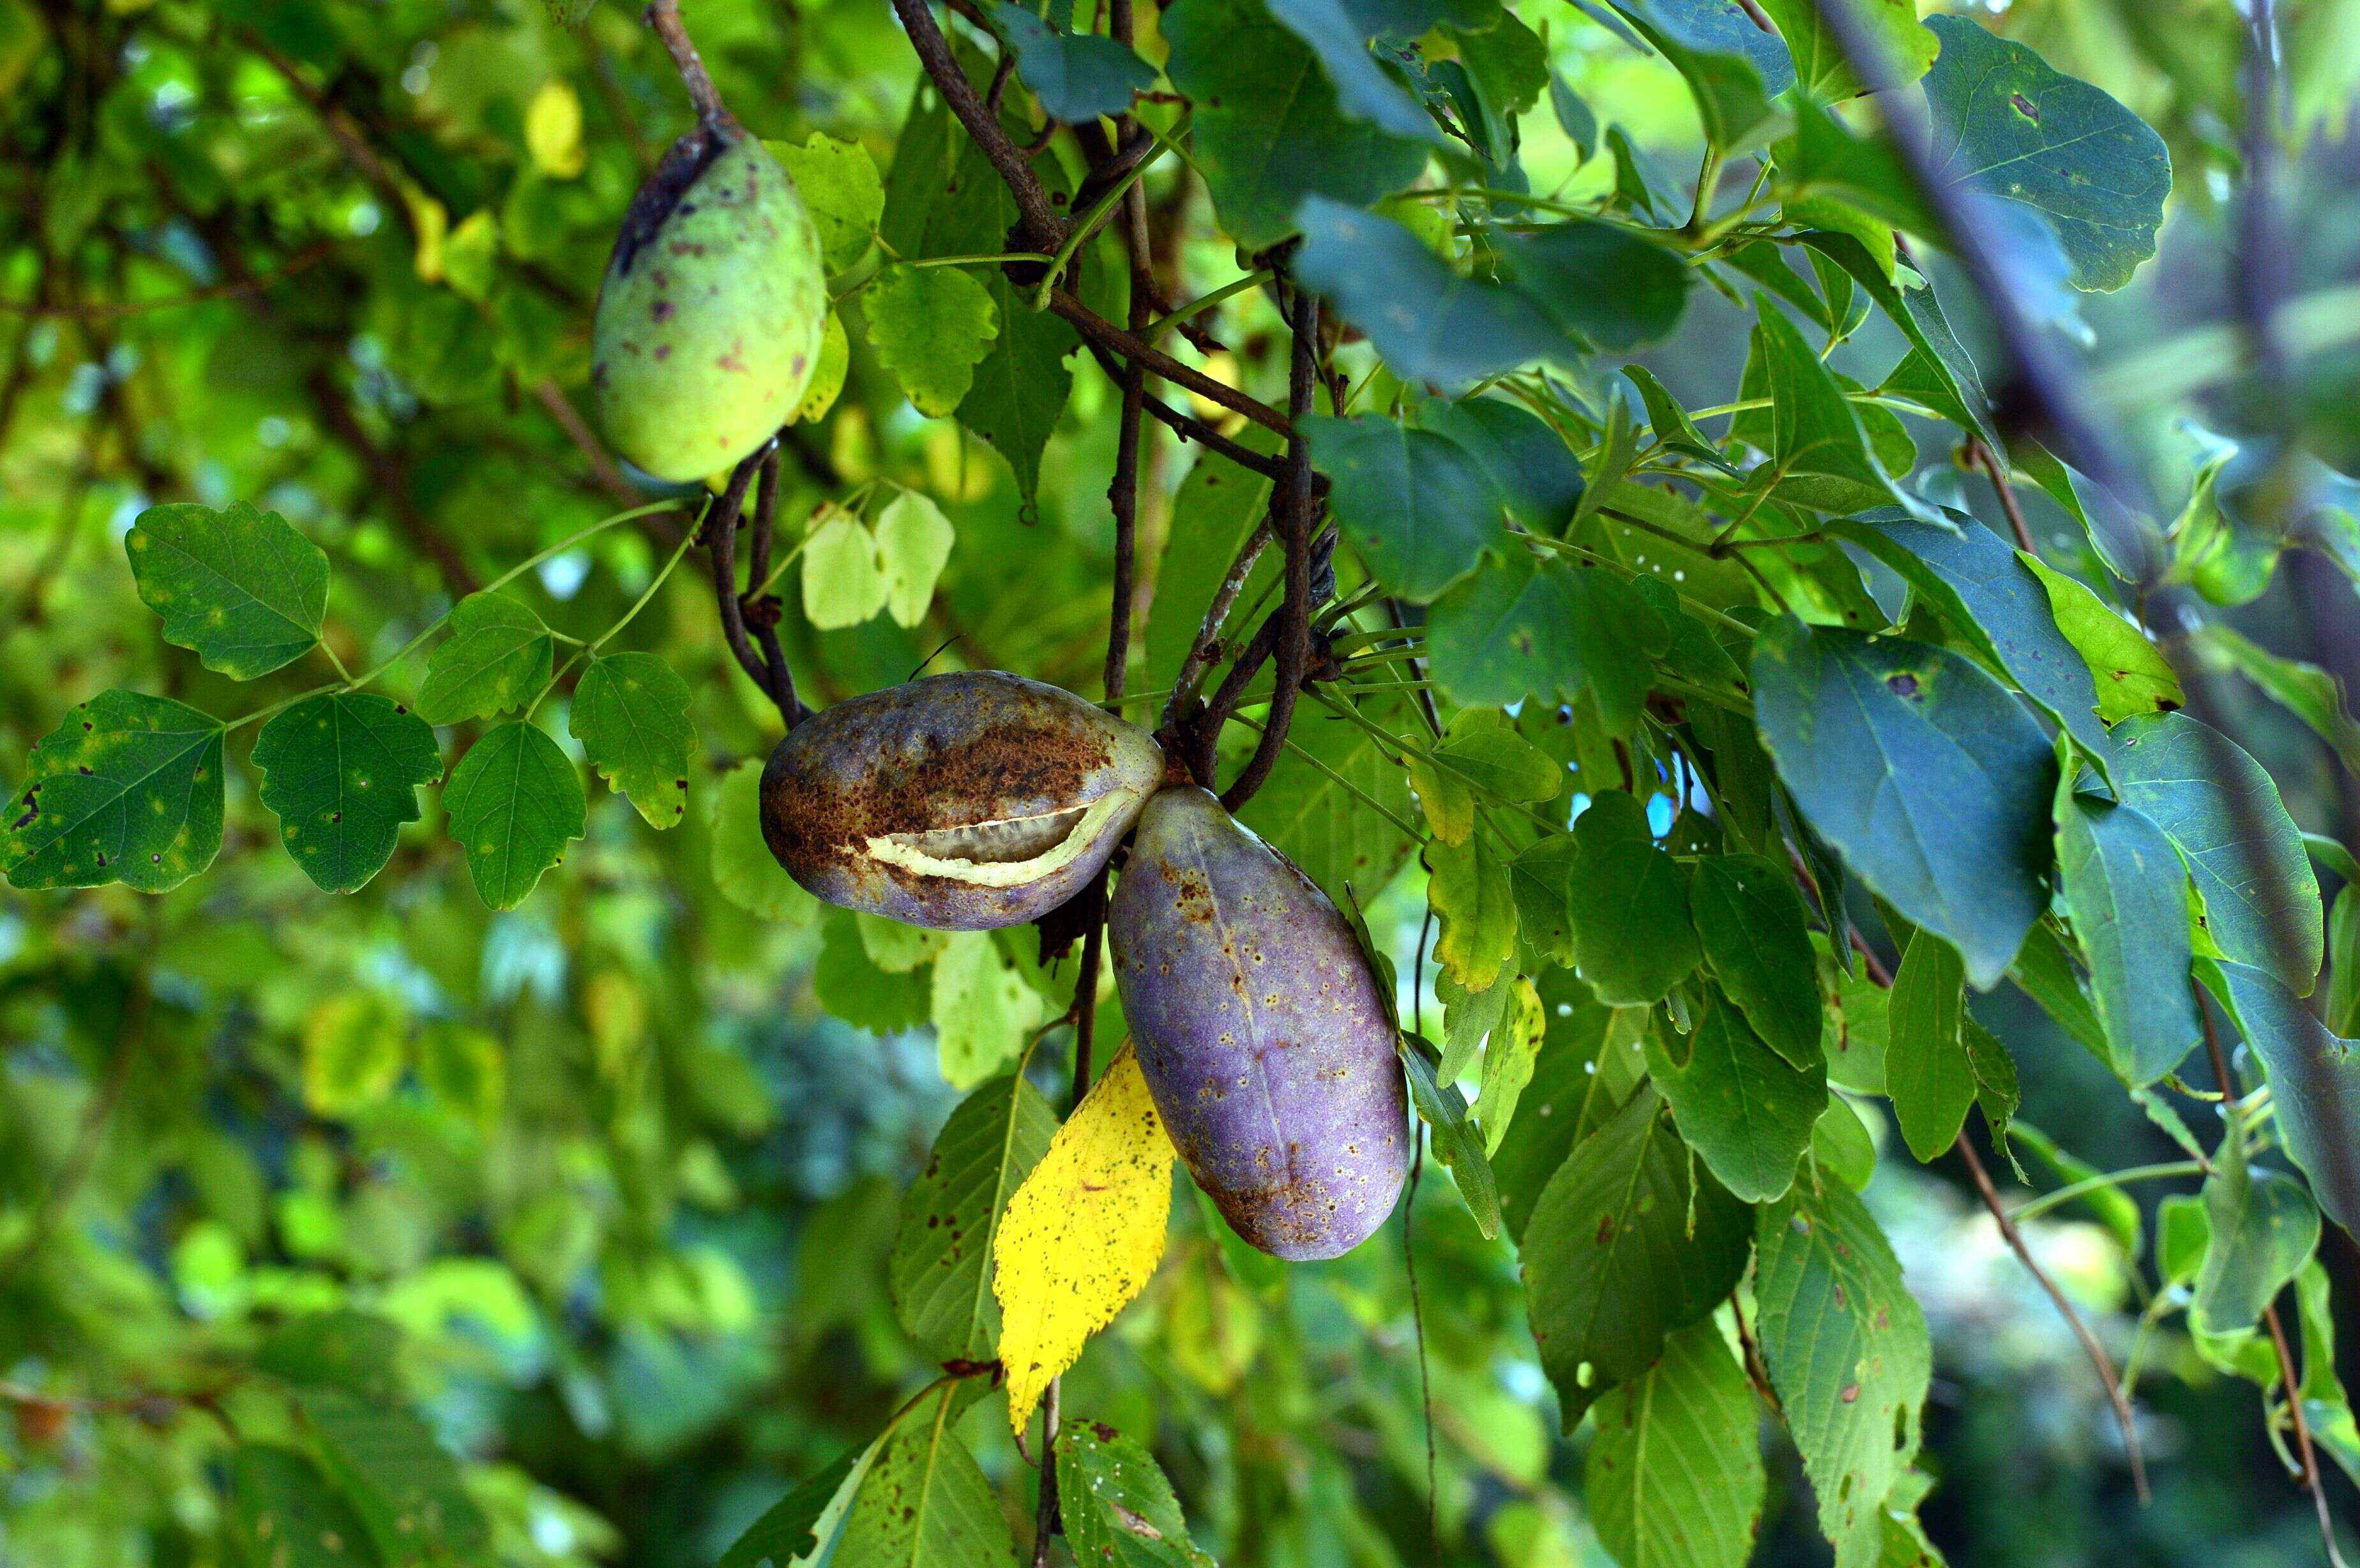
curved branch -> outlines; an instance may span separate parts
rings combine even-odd
[[[1060,289],[1052,292],[1050,308],[1091,340],[1146,370],[1238,413],[1280,435],[1292,437],[1294,430],[1290,419],[1264,403],[1179,362],[1097,315],[1067,290]]]
[[[1065,237],[1068,222],[1053,202],[1026,158],[999,125],[965,75],[924,0],[893,0],[894,8],[925,71],[952,111],[988,158],[1013,196],[1027,240],[1040,250],[1053,253]]]
[[[735,542],[747,493],[775,444],[765,441],[763,448],[739,463],[705,523],[705,540],[710,553],[717,605],[727,641],[739,666],[761,691],[778,705],[789,729],[801,718],[800,705],[789,692],[784,698],[773,685],[770,668],[748,639],[737,581]]]

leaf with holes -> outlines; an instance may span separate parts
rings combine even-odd
[[[126,549],[142,602],[163,618],[166,641],[196,651],[204,666],[243,681],[281,668],[311,649],[320,637],[327,598],[329,565],[326,554],[274,511],[259,513],[242,501],[219,511],[189,502],[145,509],[126,538]]]
[[[1670,1336],[1661,1359],[1641,1377],[1609,1393],[1597,1407],[1596,1435],[1585,1466],[1585,1497],[1601,1543],[1627,1568],[1743,1568],[1750,1557],[1766,1492],[1754,1394],[1717,1324],[1708,1319]]]
[[[169,699],[111,690],[69,711],[57,729],[35,743],[0,831],[0,866],[17,888],[95,887],[117,881],[138,891],[160,894],[209,866],[222,845],[224,805],[222,724],[210,715]]]
[[[428,724],[440,725],[506,713],[529,702],[549,682],[555,641],[536,612],[506,593],[479,593],[462,600],[448,618],[449,636],[434,650],[415,707]]]
[[[650,825],[661,831],[679,823],[687,812],[689,757],[696,746],[696,732],[689,715],[693,697],[684,681],[661,659],[650,653],[628,652],[595,659],[580,679],[569,713],[569,732],[581,743],[593,768],[629,800]]]
[[[1749,1241],[1747,1210],[1705,1172],[1690,1186],[1691,1161],[1655,1090],[1642,1087],[1602,1126],[1577,1144],[1534,1203],[1523,1234],[1523,1267],[1530,1317],[1545,1369],[1558,1392],[1564,1426],[1569,1432],[1603,1392],[1639,1375],[1660,1356],[1666,1335],[1706,1318],[1736,1284],[1744,1269]]]
[[[278,713],[257,734],[251,757],[265,775],[259,792],[263,804],[279,817],[282,844],[300,867],[322,891],[353,892],[372,879],[392,855],[400,825],[421,818],[417,788],[439,781],[444,770],[433,730],[425,721],[386,697],[359,692],[337,692],[307,699]]]
[[[1146,1447],[1098,1422],[1072,1422],[1061,1429],[1056,1459],[1060,1513],[1076,1562],[1098,1568],[1217,1568],[1212,1558],[1194,1544],[1170,1483]]]
[[[453,838],[463,846],[478,893],[493,909],[512,909],[531,892],[543,872],[563,862],[565,842],[584,835],[587,806],[578,772],[553,738],[528,722],[512,722],[486,731],[452,772],[442,796]]]
[[[1782,1202],[1759,1209],[1755,1231],[1757,1334],[1760,1349],[1818,1502],[1820,1527],[1836,1547],[1837,1568],[1875,1568],[1884,1541],[1885,1502],[1918,1452],[1922,1406],[1930,1378],[1931,1351],[1925,1319],[1905,1285],[1893,1249],[1859,1198],[1841,1183],[1799,1183]]]

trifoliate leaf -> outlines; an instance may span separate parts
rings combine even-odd
[[[948,558],[955,536],[951,524],[933,500],[918,492],[903,490],[883,509],[875,525],[876,550],[886,588],[886,607],[897,625],[912,628],[922,622],[931,604],[937,579]]]

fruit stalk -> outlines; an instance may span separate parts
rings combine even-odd
[[[724,103],[683,22],[678,0],[650,0],[643,18],[666,47],[703,125],[736,125]]]

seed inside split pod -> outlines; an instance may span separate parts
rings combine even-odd
[[[1004,672],[978,671],[932,676],[836,704],[803,721],[776,748],[763,777],[762,827],[770,850],[799,884],[826,902],[938,930],[984,930],[1028,922],[1065,901],[1098,872],[1163,778],[1163,753],[1150,735],[1063,690]]]

